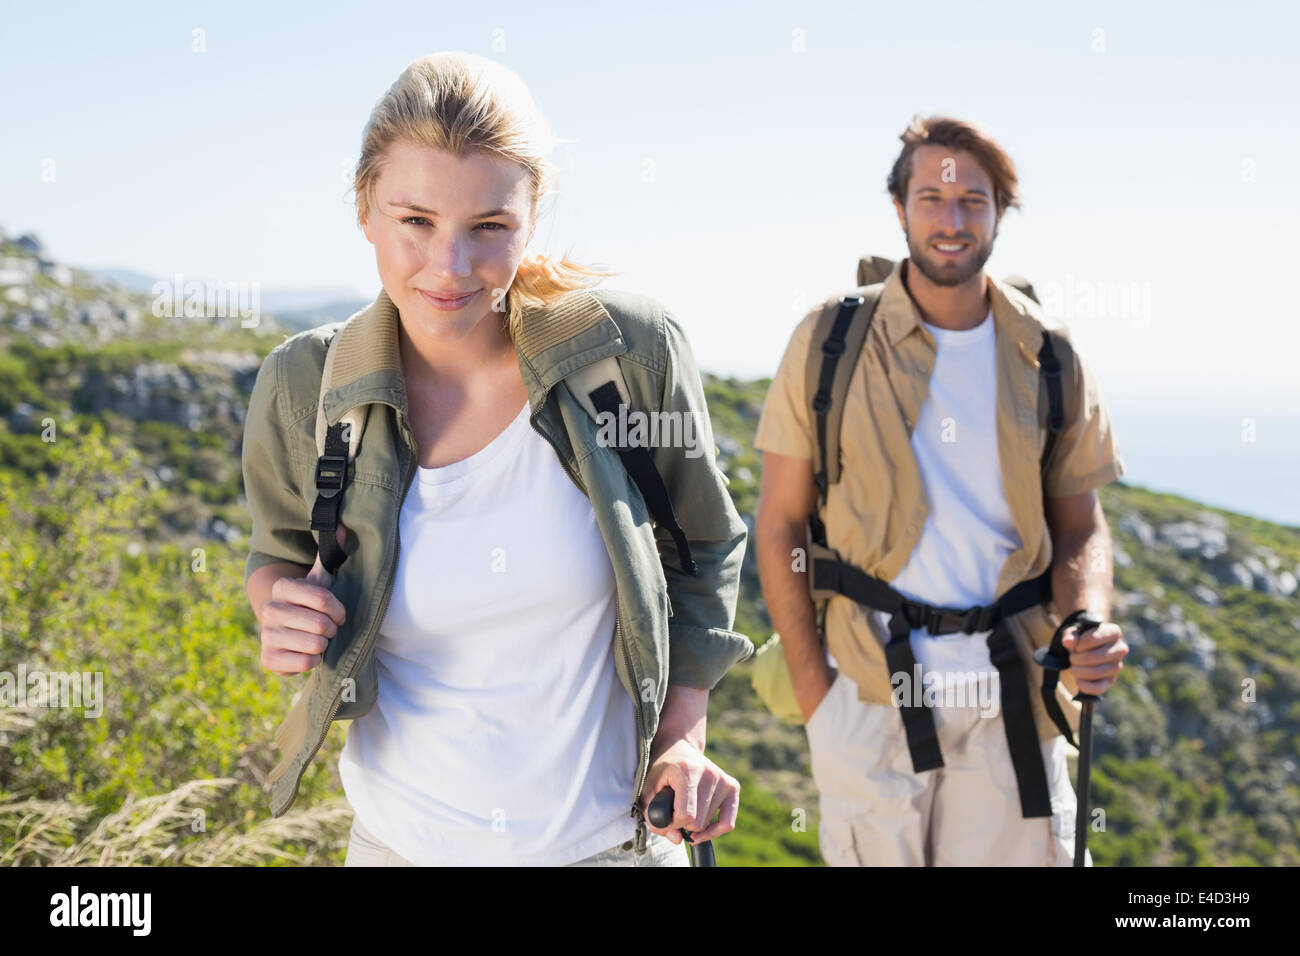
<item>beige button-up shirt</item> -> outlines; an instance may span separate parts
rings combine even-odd
[[[851,377],[842,419],[840,480],[829,488],[824,514],[828,544],[846,561],[883,580],[892,580],[907,562],[927,519],[929,505],[910,439],[926,398],[938,350],[903,282],[900,262],[885,282],[869,333]],[[987,451],[999,456],[1005,494],[1021,545],[1008,556],[999,576],[997,594],[1050,568],[1053,544],[1045,517],[1040,460],[1046,440],[1047,400],[1037,358],[1044,327],[1065,333],[1061,325],[1046,317],[1037,303],[990,277],[989,294],[995,330],[997,365],[997,447]],[[1056,348],[1063,370],[1065,424],[1046,468],[1046,495],[1063,498],[1093,490],[1119,478],[1125,470],[1095,381],[1073,347]],[[811,461],[817,439],[806,383],[806,360],[819,314],[838,304],[838,296],[811,311],[797,324],[766,399],[754,442],[759,450]],[[893,693],[883,647],[887,639],[866,607],[837,594],[826,608],[825,641],[838,666],[858,685],[861,700],[888,704]],[[1043,672],[1032,660],[1032,649],[1048,644],[1062,616],[1052,607],[1035,606],[1007,620],[1028,671],[1036,724],[1043,740],[1058,733],[1038,695]],[[1077,727],[1079,706],[1071,700],[1077,688],[1069,671],[1064,671],[1056,694],[1071,725]]]

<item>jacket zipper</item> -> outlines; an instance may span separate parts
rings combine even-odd
[[[566,459],[552,440],[543,430],[537,427],[536,422],[545,406],[550,394],[548,390],[543,396],[542,400],[537,409],[530,414],[530,426],[552,446],[565,471],[576,486],[586,497],[590,497],[586,488],[578,476],[570,467]]]
[[[626,669],[633,686],[633,700],[636,718],[638,745],[638,765],[634,796],[629,815],[636,820],[636,831],[634,843],[635,852],[641,854],[645,852],[648,836],[645,820],[639,802],[645,777],[648,772],[648,748],[644,740],[644,722],[638,684],[631,656],[621,632],[621,605],[616,582],[615,589],[616,605],[615,644],[623,656]],[[590,500],[589,492],[579,477],[570,467],[566,458],[547,434],[535,425],[551,392],[547,391],[537,409],[530,417],[530,426],[552,446],[564,469],[579,490]]]
[[[361,650],[344,681],[355,677],[375,636],[382,624],[390,600],[400,553],[400,506],[394,524],[394,538],[396,543],[393,562],[393,574],[384,593],[379,612],[372,627],[366,637]],[[300,785],[301,777],[326,739],[334,718],[342,703],[341,691],[329,713],[318,740],[296,777],[294,788],[288,805],[292,805],[296,799]],[[414,443],[404,421],[403,432],[414,455]],[[413,474],[409,467],[406,474],[406,486],[408,490]]]
[[[639,688],[633,668],[631,656],[621,632],[621,608],[616,585],[616,613],[615,644],[622,651],[627,672],[633,684],[634,693],[633,698],[637,721],[638,741],[638,766],[630,814],[636,821],[635,851],[640,854],[645,851],[648,834],[643,814],[639,802],[648,768],[648,752],[644,744],[644,729],[640,697]]]

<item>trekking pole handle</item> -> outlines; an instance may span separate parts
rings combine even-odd
[[[1080,637],[1087,631],[1097,628],[1104,622],[1100,616],[1088,611],[1076,611],[1071,616],[1078,628],[1077,632]],[[1079,691],[1073,699],[1086,705],[1101,699],[1098,695],[1089,694]]]
[[[662,828],[666,827],[672,822],[675,797],[675,793],[671,787],[665,787],[657,793],[648,806],[646,816],[651,825]],[[716,866],[716,860],[712,841],[694,842],[690,833],[682,827],[678,829],[691,851],[691,857],[696,866]]]

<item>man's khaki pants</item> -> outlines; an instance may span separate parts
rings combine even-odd
[[[1052,818],[1022,818],[1018,789],[1000,709],[991,716],[977,706],[933,708],[944,767],[918,774],[913,771],[900,710],[892,705],[860,702],[857,685],[841,672],[805,727],[809,739],[813,776],[820,793],[820,851],[831,866],[937,866],[970,865],[1072,866],[1077,799],[1067,774],[1065,737],[1059,735],[1041,743],[1051,796]]]

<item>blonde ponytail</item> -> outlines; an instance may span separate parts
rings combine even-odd
[[[516,341],[524,307],[542,307],[575,290],[594,286],[604,278],[616,273],[595,268],[569,258],[567,254],[557,259],[548,254],[526,256],[521,262],[507,297],[507,328],[512,339]]]

